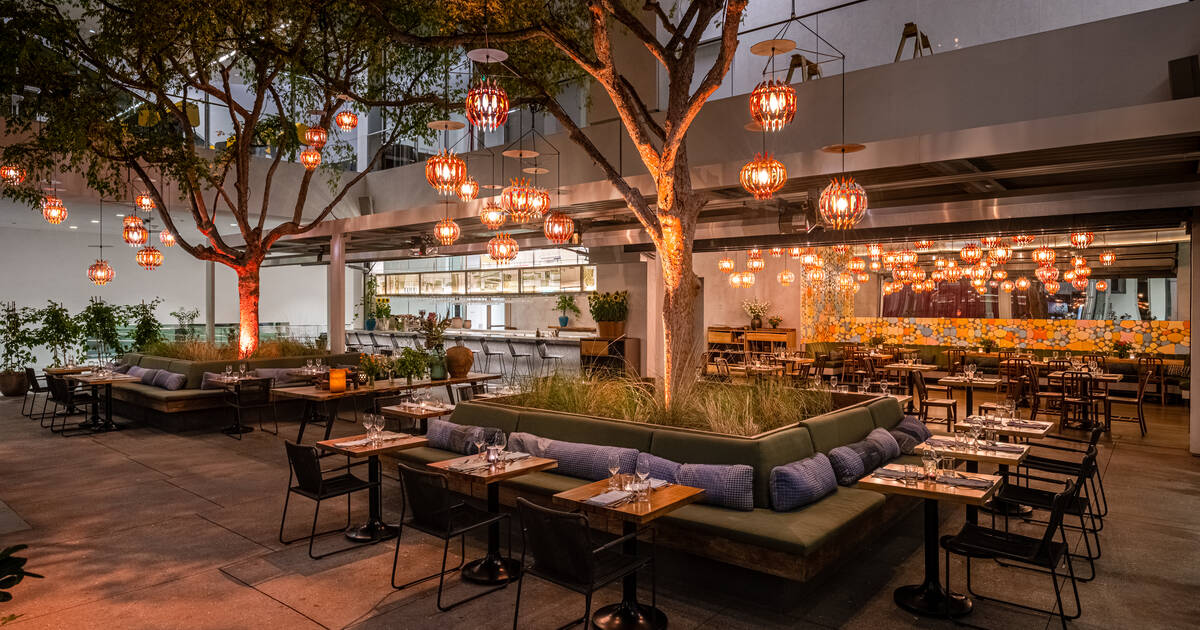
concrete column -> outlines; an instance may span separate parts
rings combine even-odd
[[[1189,407],[1190,423],[1189,450],[1194,455],[1200,455],[1200,407],[1197,403],[1200,399],[1200,379],[1192,378],[1190,382],[1190,396]],[[1200,265],[1200,235],[1196,234],[1200,226],[1200,209],[1194,212],[1190,228],[1190,260],[1189,271]],[[1191,366],[1196,366],[1200,360],[1200,350],[1193,335],[1189,341]],[[1200,312],[1200,292],[1191,291],[1189,286],[1190,308],[1190,313]]]
[[[327,292],[328,310],[328,347],[333,354],[345,352],[345,249],[345,235],[340,232],[331,236],[330,249],[330,261],[328,267],[328,288]]]
[[[205,289],[205,309],[206,339],[208,343],[215,343],[215,263],[211,261],[207,261],[205,267],[206,288]]]

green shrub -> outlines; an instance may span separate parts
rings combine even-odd
[[[202,361],[236,360],[238,356],[236,343],[214,344],[203,341],[189,341],[161,341],[150,344],[144,349],[144,354],[185,360]],[[300,356],[323,355],[329,353],[315,343],[298,341],[292,339],[280,338],[261,342],[251,358],[261,359]]]
[[[588,299],[590,312],[595,322],[618,322],[627,320],[629,308],[628,297],[628,291],[617,291],[613,292],[599,292],[589,295]]]

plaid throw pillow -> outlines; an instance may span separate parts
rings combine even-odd
[[[836,475],[838,484],[844,486],[850,486],[856,483],[865,473],[862,459],[859,454],[848,446],[839,446],[829,451],[828,457]]]
[[[749,512],[754,509],[753,492],[753,467],[746,465],[681,464],[676,474],[676,480],[679,484],[705,489],[705,495],[701,502]]]
[[[772,507],[775,511],[789,511],[812,503],[837,490],[837,479],[829,458],[824,454],[818,453],[811,457],[773,468],[770,477],[770,491]]]
[[[620,463],[620,472],[625,474],[634,473],[638,452],[634,449],[550,440],[545,446],[543,452],[544,457],[557,460],[558,465],[554,472],[566,475],[595,481],[609,478],[608,457],[610,453],[617,452]]]
[[[475,453],[474,439],[481,434],[485,443],[490,443],[493,437],[502,431],[498,428],[463,425],[440,419],[431,419],[428,424],[426,436],[431,446],[441,449],[463,454],[471,454]]]

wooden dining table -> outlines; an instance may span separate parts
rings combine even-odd
[[[92,394],[92,398],[96,401],[92,406],[92,410],[90,418],[90,430],[98,432],[117,430],[121,428],[112,419],[112,386],[116,383],[142,382],[140,378],[119,373],[107,373],[103,374],[87,372],[85,373],[69,373],[64,376],[67,380],[77,382],[90,387]],[[102,420],[99,414],[99,398],[98,394],[100,386],[104,388],[104,416]]]
[[[952,388],[956,388],[963,389],[966,394],[966,415],[971,415],[975,412],[973,396],[974,389],[977,387],[984,387],[994,391],[999,388],[1002,381],[998,378],[978,377],[968,378],[964,376],[948,376],[938,380],[938,384]]]
[[[396,536],[399,531],[399,525],[384,523],[382,512],[382,466],[379,458],[382,455],[428,445],[426,437],[403,434],[392,435],[376,444],[350,444],[367,438],[366,434],[361,434],[316,442],[317,447],[327,451],[357,459],[368,458],[368,478],[373,484],[369,490],[369,513],[367,522],[347,529],[344,535],[351,541],[364,543],[379,542]]]
[[[648,491],[647,501],[634,501],[611,507],[587,503],[589,499],[609,492],[609,480],[601,480],[555,494],[552,500],[557,504],[594,516],[619,519],[622,524],[623,535],[630,537],[622,543],[622,551],[626,556],[636,557],[639,543],[636,534],[641,527],[651,524],[655,519],[700,500],[704,493],[703,489],[676,484],[671,484]],[[660,609],[637,602],[637,576],[635,571],[625,577],[622,584],[623,594],[621,602],[601,607],[593,614],[592,625],[602,630],[614,630],[632,628],[667,628],[668,618]]]
[[[858,487],[887,494],[895,494],[920,498],[924,504],[924,578],[921,584],[901,586],[894,591],[894,601],[905,610],[922,616],[958,618],[969,613],[973,604],[968,596],[943,588],[940,577],[939,548],[939,507],[941,503],[953,503],[978,508],[991,500],[1001,483],[1001,477],[976,473],[957,473],[963,476],[990,482],[987,488],[970,488],[924,479],[908,481],[869,475],[858,481]],[[903,472],[902,467],[890,463],[885,468]]]

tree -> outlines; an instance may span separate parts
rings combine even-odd
[[[376,14],[384,34],[395,42],[417,47],[442,48],[507,44],[508,66],[516,76],[505,85],[516,84],[547,109],[566,130],[569,136],[597,164],[647,232],[658,253],[663,280],[664,373],[663,394],[668,403],[686,377],[686,365],[695,352],[694,307],[700,285],[692,267],[692,245],[699,214],[708,199],[692,189],[685,135],[704,104],[720,85],[728,71],[738,43],[737,29],[748,0],[697,0],[665,11],[656,0],[646,0],[641,17],[623,0],[553,3],[498,3],[491,0],[456,2],[456,12],[433,33],[407,30],[399,16],[413,9],[413,2],[370,0],[365,11]],[[547,73],[547,50],[568,61],[599,85],[615,106],[626,131],[655,184],[655,195],[649,197],[629,184],[610,159],[602,153],[554,98],[556,73]],[[667,101],[663,112],[653,112],[625,74],[632,68],[619,65],[613,50],[614,32],[628,32],[645,50],[646,55],[666,71]],[[697,71],[697,50],[709,25],[717,27],[718,39],[716,56],[692,88]],[[650,61],[642,58],[628,65]],[[442,10],[433,5],[424,10]]]
[[[68,169],[82,170],[88,186],[108,198],[131,199],[139,189],[154,198],[156,211],[184,251],[198,259],[225,264],[237,272],[240,316],[239,356],[250,356],[258,345],[259,268],[274,243],[283,237],[305,233],[324,220],[378,160],[380,153],[400,137],[429,133],[424,124],[443,102],[439,69],[449,63],[445,51],[389,45],[364,24],[370,18],[348,1],[232,0],[186,1],[94,0],[48,3],[33,0],[0,1],[6,20],[0,24],[0,88],[22,98],[3,119],[10,144],[3,149],[3,163],[23,166],[30,175],[22,186],[5,186],[3,195],[35,205],[41,201],[40,182]],[[307,122],[328,130],[336,114],[348,104],[330,86],[307,78],[314,71],[395,106],[382,113],[385,123],[378,149],[363,172],[344,175],[329,165],[350,152],[350,145],[332,136],[322,152],[332,196],[327,204],[311,210],[308,203],[316,172],[309,169],[297,178],[280,164],[301,150],[300,126]],[[194,134],[199,105],[228,120],[232,135],[210,147]],[[268,228],[268,209],[280,194],[288,194],[292,216]],[[202,236],[191,243],[178,228],[189,220]],[[168,210],[168,182],[172,183],[183,208]],[[236,236],[219,233],[228,213],[238,228]],[[404,28],[421,29],[409,20]],[[391,80],[371,82],[380,75]]]

